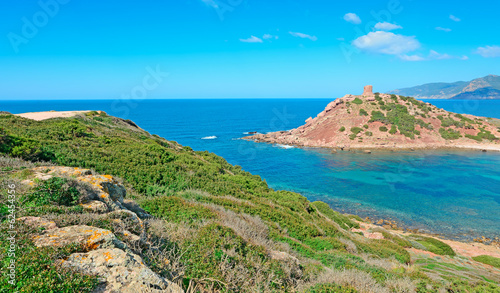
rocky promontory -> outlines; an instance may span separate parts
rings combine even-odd
[[[331,102],[315,118],[311,117],[305,120],[305,124],[295,129],[255,135],[244,137],[244,139],[262,142],[309,147],[320,147],[346,149],[419,149],[456,148],[490,150],[500,150],[500,120],[464,114],[452,113],[428,103],[409,97],[391,94],[372,93],[372,86],[365,86],[363,95],[347,95]]]

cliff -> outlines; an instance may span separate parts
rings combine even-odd
[[[328,104],[325,109],[314,118],[308,118],[305,124],[295,129],[245,137],[245,139],[263,142],[310,147],[319,147],[344,149],[355,148],[371,149],[462,148],[493,150],[500,150],[500,120],[450,112],[438,108],[429,103],[422,102],[410,97],[386,94],[372,93],[369,85],[362,95],[347,95]]]

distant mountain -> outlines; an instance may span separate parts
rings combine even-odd
[[[494,75],[489,75],[482,78],[475,79],[469,82],[461,81],[450,83],[431,83],[413,87],[394,90],[388,93],[406,96],[411,96],[420,99],[500,99],[500,76]]]

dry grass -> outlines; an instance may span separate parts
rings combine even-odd
[[[344,244],[345,244],[346,248],[346,250],[350,253],[357,254],[358,252],[357,248],[355,244],[355,243],[348,239],[342,238],[338,238],[338,240]]]
[[[403,277],[405,278],[392,278],[387,280],[386,283],[386,287],[394,292],[403,293],[411,293],[416,292],[416,286],[415,281],[413,281],[409,278],[407,277]]]
[[[230,210],[227,210],[220,206],[212,204],[204,204],[219,214],[221,224],[230,228],[238,235],[251,244],[257,245],[265,247],[268,251],[276,249],[276,246],[273,241],[269,239],[269,227],[257,216],[253,216],[243,213],[238,214]]]
[[[300,291],[305,291],[309,288],[315,285],[320,284],[334,283],[343,286],[350,286],[356,289],[360,293],[389,293],[390,291],[386,288],[376,282],[370,274],[365,272],[353,269],[341,270],[334,270],[328,269],[313,280],[307,283],[300,286]]]

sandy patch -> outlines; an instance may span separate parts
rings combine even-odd
[[[459,255],[469,257],[473,257],[481,255],[487,255],[495,257],[500,258],[500,248],[493,245],[487,245],[482,243],[472,242],[462,242],[451,240],[443,239],[435,236],[422,233],[413,233],[414,234],[422,235],[428,237],[434,238],[443,242],[447,244]],[[351,229],[351,231],[358,232],[362,232],[366,238],[373,238],[370,232],[366,231],[372,228],[380,228],[380,226],[370,223],[358,222],[360,225],[360,229]],[[400,230],[386,229],[392,233],[403,235],[408,235],[412,233],[405,232]],[[416,253],[420,253],[425,252],[417,249],[411,248],[411,250]],[[424,253],[431,254],[433,253],[428,252]]]
[[[32,112],[28,113],[16,114],[14,115],[21,117],[38,121],[54,118],[66,118],[73,117],[79,114],[84,114],[92,111],[86,110],[88,111],[58,111],[36,112]]]

